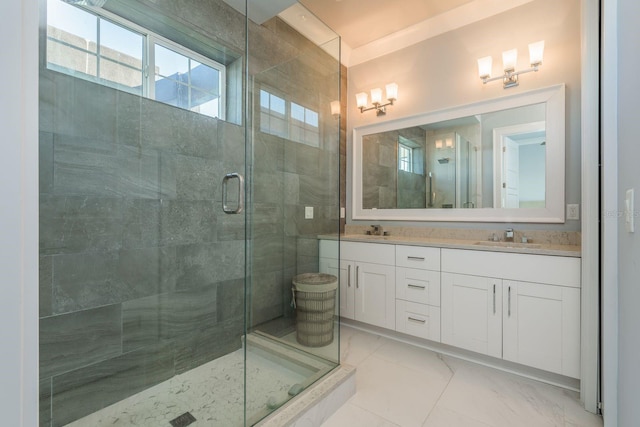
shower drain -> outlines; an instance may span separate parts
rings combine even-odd
[[[174,427],[185,427],[191,424],[196,421],[195,417],[191,414],[189,412],[185,412],[185,413],[181,415],[170,421],[171,426]]]

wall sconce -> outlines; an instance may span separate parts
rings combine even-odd
[[[454,143],[452,138],[447,138],[443,139],[439,139],[435,140],[435,145],[436,149],[441,149],[444,147],[448,148],[452,148],[454,147]]]
[[[338,118],[340,114],[341,110],[340,101],[336,100],[330,102],[331,113],[334,118]]]
[[[508,50],[503,52],[503,63],[504,75],[491,78],[492,66],[492,57],[489,56],[478,59],[478,63],[479,75],[484,84],[492,81],[503,80],[503,89],[518,86],[518,75],[534,71],[537,72],[542,64],[544,48],[544,40],[529,44],[530,64],[530,68],[519,71],[515,71],[517,60],[517,49]]]
[[[371,101],[373,106],[367,108],[368,100],[368,96],[366,92],[356,93],[357,107],[360,109],[361,113],[375,109],[376,111],[376,115],[379,116],[386,114],[386,107],[393,104],[397,99],[398,85],[395,83],[390,83],[386,85],[386,97],[388,102],[382,104],[382,91],[379,87],[371,90]]]

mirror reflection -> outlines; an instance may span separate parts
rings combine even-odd
[[[546,108],[544,102],[514,108],[371,134],[362,135],[362,209],[372,209],[527,208],[546,208]]]

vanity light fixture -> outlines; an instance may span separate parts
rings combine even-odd
[[[386,107],[394,104],[397,99],[398,85],[395,83],[390,83],[385,86],[387,103],[382,103],[382,91],[379,87],[371,90],[371,101],[373,106],[367,108],[368,100],[368,96],[366,92],[357,93],[356,96],[357,106],[360,110],[361,113],[371,110],[376,110],[376,116],[386,115]]]
[[[442,139],[439,139],[435,140],[435,145],[436,149],[448,148],[452,148],[454,147],[454,143],[452,138],[446,138]]]
[[[336,100],[330,102],[331,113],[334,118],[338,118],[340,114],[341,107],[340,105],[340,101]]]
[[[496,77],[491,77],[492,67],[492,57],[489,56],[477,59],[478,65],[479,75],[484,84],[492,81],[503,80],[503,89],[518,86],[519,82],[518,75],[534,71],[537,72],[543,61],[544,45],[545,40],[529,44],[530,68],[518,71],[515,70],[517,61],[517,49],[513,49],[503,52],[503,64],[504,74]]]

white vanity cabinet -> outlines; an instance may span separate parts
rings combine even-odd
[[[571,287],[512,281],[505,281],[503,283],[503,297],[506,301],[505,306],[506,312],[503,312],[503,359],[576,378],[580,378],[580,289]]]
[[[391,245],[353,242],[340,242],[340,257],[342,261],[338,264],[338,241],[321,240],[320,245],[320,271],[340,276],[340,314],[345,317],[384,328],[395,329],[395,246]]]
[[[459,347],[574,378],[580,378],[580,258],[448,249],[442,249],[442,342]]]
[[[395,296],[396,300],[396,331],[415,336],[440,342],[440,248],[396,245],[396,278],[395,282],[396,290]]]
[[[499,358],[502,358],[502,279],[451,273],[442,273],[442,327],[441,334],[443,343]]]

